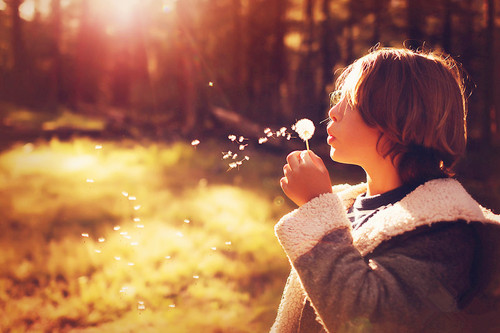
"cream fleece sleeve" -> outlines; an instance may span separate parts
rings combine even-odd
[[[280,242],[291,262],[295,261],[297,258],[311,250],[324,236],[333,230],[341,228],[345,228],[350,230],[350,223],[346,215],[345,210],[337,194],[331,193],[327,193],[313,199],[297,209],[282,217],[280,221],[275,226],[275,232]]]

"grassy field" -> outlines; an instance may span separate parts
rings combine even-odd
[[[50,140],[16,144],[0,154],[0,227],[0,332],[267,332],[274,318],[289,268],[288,263],[274,235],[273,228],[280,216],[294,208],[283,196],[278,183],[286,153],[268,154],[250,144],[241,152],[235,142],[203,142],[164,144],[149,142],[105,142],[88,139],[73,139],[69,141]],[[499,204],[500,190],[496,154],[472,155],[461,167],[463,182],[482,203]],[[360,174],[334,164],[333,182],[358,182]],[[229,149],[239,154],[238,158],[227,157]],[[242,162],[234,168],[229,166],[236,161]],[[484,163],[483,155],[489,157],[488,163]]]
[[[0,154],[0,207],[2,211],[0,245],[0,332],[266,332],[273,321],[289,267],[286,259],[274,235],[273,226],[279,217],[293,207],[282,196],[278,183],[283,158],[247,150],[249,159],[236,168],[228,171],[228,161],[222,160],[223,152],[232,147],[219,147],[217,143],[204,142],[195,147],[186,142],[173,145],[101,142],[85,139],[75,139],[67,142],[56,141],[19,144]]]

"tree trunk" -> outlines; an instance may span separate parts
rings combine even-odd
[[[286,23],[285,17],[286,11],[286,0],[275,0],[274,29],[274,44],[272,48],[271,63],[272,72],[271,103],[272,116],[270,120],[273,123],[277,122],[282,111],[281,94],[281,85],[286,76],[286,62],[285,45]]]
[[[51,81],[52,85],[51,94],[51,99],[50,97],[52,107],[55,108],[61,102],[62,94],[62,77],[61,54],[60,50],[61,32],[61,9],[60,0],[52,0],[52,32],[53,44],[51,49],[52,57],[52,70]]]
[[[445,10],[444,14],[443,25],[442,42],[442,46],[445,52],[451,55],[452,51],[452,31],[453,33],[452,24],[452,13],[453,7],[452,0],[444,0],[444,10]]]
[[[407,29],[408,39],[406,46],[411,49],[415,49],[419,48],[422,44],[423,40],[423,34],[421,29],[420,24],[424,18],[422,14],[422,10],[419,6],[418,0],[407,0]]]
[[[484,73],[484,106],[482,128],[482,141],[485,146],[490,146],[492,142],[492,129],[495,128],[496,122],[496,115],[494,101],[494,95],[495,83],[494,70],[495,66],[494,47],[495,13],[494,0],[484,0],[485,16],[485,50]]]

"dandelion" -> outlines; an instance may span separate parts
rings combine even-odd
[[[306,147],[309,151],[309,147],[308,140],[311,139],[314,133],[315,129],[314,123],[310,120],[305,118],[300,120],[294,125],[294,129],[298,134],[301,139],[306,142]]]

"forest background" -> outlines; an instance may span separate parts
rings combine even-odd
[[[500,0],[43,0],[0,0],[0,207],[4,215],[0,220],[0,331],[122,331],[215,332],[265,332],[272,323],[289,266],[273,234],[273,223],[294,206],[280,192],[278,181],[287,152],[304,147],[289,128],[298,119],[308,117],[318,126],[310,146],[321,156],[328,159],[324,125],[336,73],[376,45],[428,49],[452,55],[467,73],[469,143],[466,158],[457,167],[457,177],[481,204],[500,212]],[[329,162],[333,182],[362,182],[361,169]]]

